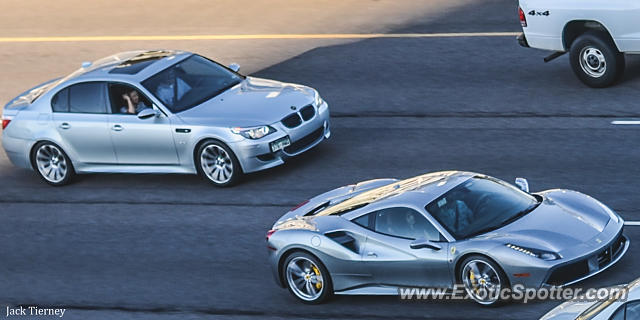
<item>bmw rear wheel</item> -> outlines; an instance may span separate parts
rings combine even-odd
[[[55,186],[60,186],[69,183],[74,174],[74,170],[70,160],[60,147],[53,143],[49,142],[39,142],[33,149],[31,157],[32,161],[32,165],[35,170],[42,179],[49,184]]]
[[[209,140],[200,146],[196,154],[196,166],[200,175],[215,185],[221,187],[225,187],[230,186],[236,183],[242,174],[242,170],[236,157],[232,151],[224,144],[216,140]]]
[[[303,302],[310,304],[318,304],[325,300],[332,295],[332,286],[330,277],[326,269],[321,262],[311,255],[301,252],[296,252],[289,256],[285,261],[283,269],[283,277],[291,294]]]
[[[490,260],[482,256],[473,256],[463,260],[460,276],[466,291],[469,296],[479,304],[487,306],[493,306],[501,303],[500,296],[501,290],[509,287],[508,280],[499,266]]]

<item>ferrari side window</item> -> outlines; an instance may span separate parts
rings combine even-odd
[[[640,319],[640,300],[636,300],[636,301],[627,302],[626,309],[625,319]]]
[[[369,229],[370,227],[370,222],[369,224],[371,214],[366,214],[352,220],[352,222],[353,222],[365,228]]]
[[[420,213],[412,209],[404,207],[391,208],[383,209],[375,212],[375,226],[374,231],[384,234],[409,239],[417,239],[422,238],[434,241],[439,241],[441,237],[439,233],[431,223]]]

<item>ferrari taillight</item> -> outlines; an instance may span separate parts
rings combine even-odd
[[[2,119],[2,128],[3,130],[8,126],[11,121],[11,119]]]
[[[273,229],[272,229],[268,231],[267,230],[266,238],[267,242],[271,236],[277,231]]]

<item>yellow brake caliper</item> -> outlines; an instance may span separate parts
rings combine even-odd
[[[314,272],[316,275],[317,276],[321,275],[320,274],[320,272],[317,267],[312,265],[312,268]],[[317,289],[321,289],[322,285],[321,281],[317,281],[315,285]]]
[[[478,289],[475,279],[474,271],[470,270],[470,275],[469,277],[472,285],[476,294],[477,294],[479,290]]]

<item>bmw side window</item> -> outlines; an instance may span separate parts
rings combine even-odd
[[[416,239],[423,238],[428,240],[437,241],[441,240],[440,234],[434,226],[420,213],[412,209],[404,207],[391,208],[383,209],[375,212],[375,224],[374,231],[387,235],[408,239]]]
[[[51,103],[52,105],[52,111],[55,112],[68,112],[69,110],[69,90],[70,89],[66,88],[57,93],[52,99]]]
[[[69,112],[76,113],[89,113],[98,114],[107,113],[105,97],[105,84],[100,82],[87,82],[73,85],[68,88],[69,92]]]

